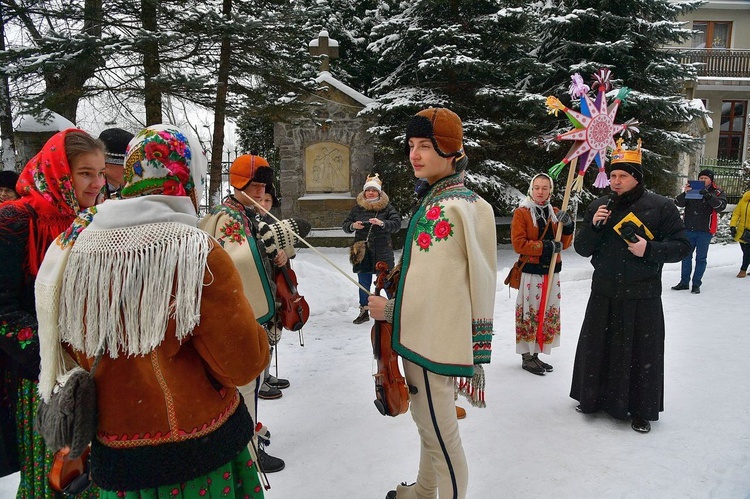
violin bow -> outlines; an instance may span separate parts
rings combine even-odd
[[[364,287],[360,284],[328,258],[310,244],[297,233],[290,229],[293,235],[309,248],[315,252],[345,277],[348,279],[358,287],[369,295],[373,294],[372,292]],[[265,211],[262,206],[258,202],[243,191],[236,189],[235,192],[242,194],[245,198],[249,200],[259,209]],[[266,212],[275,222],[280,223],[281,221],[269,211]]]

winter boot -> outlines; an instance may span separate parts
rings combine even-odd
[[[282,459],[269,455],[265,450],[265,446],[260,442],[258,449],[258,458],[260,470],[265,473],[272,473],[282,471],[285,467],[285,463]]]
[[[536,363],[547,372],[552,372],[553,370],[553,366],[544,362],[538,357],[538,353],[534,353],[536,354],[533,354],[533,358]]]
[[[353,321],[354,324],[361,324],[367,322],[369,322],[370,319],[369,312],[364,306],[359,306],[360,311],[359,315]]]
[[[280,378],[270,375],[265,379],[265,383],[272,387],[282,390],[287,388],[291,385],[288,379]]]
[[[747,274],[747,271],[745,270],[740,270],[736,277],[739,278],[745,278]]]
[[[277,388],[269,385],[268,383],[264,382],[261,386],[258,392],[258,397],[262,399],[267,400],[277,399],[283,396],[281,391]]]
[[[527,371],[533,374],[538,375],[545,375],[545,369],[538,365],[530,353],[522,353],[522,368]]]
[[[673,290],[688,290],[689,288],[688,284],[686,284],[681,282],[671,288]]]

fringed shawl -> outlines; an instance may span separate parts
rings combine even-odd
[[[66,371],[60,340],[92,358],[101,350],[114,359],[120,355],[147,355],[164,340],[169,318],[176,320],[176,338],[184,340],[199,322],[203,281],[208,253],[211,247],[210,236],[196,227],[193,203],[186,197],[152,195],[146,197],[106,202],[99,207],[92,223],[76,238],[69,232],[58,238],[48,252],[36,283],[37,303],[42,359],[39,390],[44,400],[49,396],[57,378]]]

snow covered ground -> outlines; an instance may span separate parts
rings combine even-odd
[[[742,253],[737,244],[711,245],[709,263],[700,296],[668,289],[679,281],[679,264],[666,264],[664,271],[664,301],[667,327],[665,379],[665,410],[649,434],[637,434],[625,423],[602,414],[582,415],[574,410],[576,402],[568,397],[576,344],[590,289],[591,264],[570,249],[563,254],[562,344],[546,359],[556,370],[540,378],[522,370],[515,349],[513,324],[515,291],[510,294],[501,281],[515,258],[509,246],[500,246],[492,365],[487,367],[487,409],[476,409],[459,400],[469,416],[459,423],[470,470],[469,498],[479,499],[541,497],[560,498],[750,498],[750,396],[748,390],[750,278],[736,279]],[[383,417],[375,410],[369,325],[354,326],[351,321],[357,314],[356,288],[310,249],[302,249],[294,262],[302,293],[310,304],[311,318],[304,329],[305,347],[300,347],[297,334],[286,332],[280,343],[279,375],[290,379],[291,385],[280,400],[260,401],[259,418],[272,429],[273,441],[267,451],[286,460],[286,470],[269,476],[271,487],[268,498],[380,499],[400,481],[414,481],[418,462],[418,437],[411,416]],[[324,248],[324,255],[348,271],[347,249]],[[0,498],[14,497],[18,474],[0,479]]]

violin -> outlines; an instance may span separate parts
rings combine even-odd
[[[377,372],[374,376],[376,398],[374,403],[380,414],[394,417],[407,412],[409,404],[409,394],[405,379],[401,373],[397,355],[392,348],[392,325],[384,321],[376,320],[371,331],[371,338],[374,357],[377,362]],[[378,272],[375,294],[378,295],[385,286],[389,266],[383,261],[377,263],[375,268]]]
[[[49,483],[53,490],[67,494],[75,495],[80,493],[87,489],[91,484],[91,479],[89,475],[89,464],[90,446],[85,449],[81,455],[76,458],[69,458],[70,448],[65,447],[54,454],[52,467],[48,474]]]
[[[283,328],[292,331],[300,331],[309,318],[309,306],[303,296],[299,294],[297,287],[297,277],[293,270],[285,265],[278,269],[275,277],[276,287],[276,295],[281,304],[278,311],[278,316]]]

